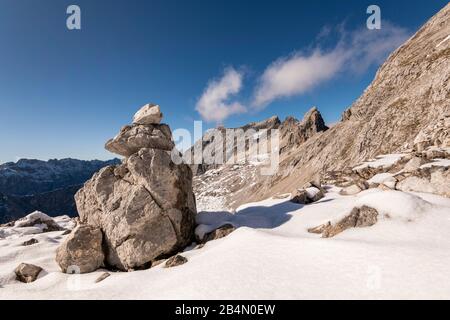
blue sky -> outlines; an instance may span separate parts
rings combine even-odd
[[[0,0],[0,163],[25,158],[45,159],[71,157],[85,159],[105,159],[114,157],[102,148],[106,140],[116,134],[122,125],[129,123],[134,112],[144,103],[153,102],[160,104],[164,115],[164,121],[172,127],[193,130],[193,121],[203,118],[197,110],[203,101],[203,113],[215,114],[217,107],[242,107],[227,117],[206,115],[204,129],[215,126],[218,122],[231,127],[277,115],[282,119],[289,114],[299,118],[312,106],[317,106],[328,123],[336,122],[342,113],[363,91],[371,81],[387,49],[380,48],[411,34],[448,2],[443,0],[425,1],[367,1],[363,0],[329,1],[180,0],[142,1],[62,0]],[[366,9],[371,4],[380,5],[382,17],[382,30],[368,31],[365,27],[367,18]],[[71,4],[80,5],[82,30],[66,29],[66,8]],[[222,99],[217,99],[217,92],[222,92]],[[263,93],[263,98],[257,99],[258,93]],[[205,98],[208,85],[211,90]]]

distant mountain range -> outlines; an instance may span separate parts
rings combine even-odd
[[[38,210],[45,212],[50,215],[60,215],[65,214],[73,216],[77,214],[73,196],[83,184],[86,181],[96,172],[102,168],[109,165],[120,163],[120,159],[115,159],[107,161],[94,160],[90,161],[86,161],[68,158],[67,159],[43,161],[31,159],[22,159],[16,162],[10,162],[0,165],[0,223],[2,223],[19,218],[33,211]]]

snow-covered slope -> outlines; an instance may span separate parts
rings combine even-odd
[[[31,235],[13,236],[0,240],[0,299],[30,298],[35,299],[107,299],[111,298],[130,299],[319,299],[418,298],[450,299],[450,269],[450,239],[447,234],[450,227],[450,199],[428,194],[414,194],[397,191],[367,190],[355,196],[339,196],[338,188],[332,187],[323,199],[311,205],[301,206],[282,199],[271,199],[241,206],[234,215],[227,212],[204,212],[199,215],[198,221],[203,229],[214,228],[228,221],[239,228],[224,238],[209,242],[201,249],[193,249],[182,254],[190,260],[186,264],[168,269],[160,265],[147,270],[124,273],[118,272],[99,283],[94,283],[102,270],[90,274],[76,275],[62,274],[54,260],[56,248],[64,237],[60,231]],[[380,214],[379,222],[372,227],[349,229],[333,238],[324,239],[317,235],[308,233],[307,229],[329,221],[333,221],[347,214],[355,206],[365,204],[376,208]],[[15,281],[13,271],[20,262],[34,263],[45,269],[34,283],[26,284]],[[35,237],[40,242],[30,246],[22,246],[23,241]]]

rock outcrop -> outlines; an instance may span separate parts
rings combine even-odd
[[[134,124],[123,128],[117,137],[107,142],[106,149],[127,156],[120,165],[105,167],[94,175],[75,196],[81,225],[86,225],[101,231],[105,266],[121,270],[132,270],[150,267],[153,261],[172,255],[192,242],[194,234],[196,206],[192,188],[192,173],[188,165],[172,163],[170,151],[173,147],[170,128],[164,124],[160,124],[159,107],[146,105],[135,115]],[[70,237],[76,240],[77,236],[72,233]]]
[[[450,41],[441,42],[450,35],[450,3],[425,24],[419,31],[389,57],[378,71],[373,81],[360,97],[345,113],[342,121],[323,132],[314,135],[301,144],[286,148],[286,152],[280,154],[280,166],[277,174],[255,186],[245,198],[245,202],[258,201],[280,193],[289,192],[301,184],[308,181],[316,174],[334,170],[342,170],[346,167],[354,166],[364,160],[369,159],[381,154],[391,154],[413,149],[420,151],[430,146],[443,148],[450,147],[449,140],[450,125],[449,120],[450,102]]]
[[[280,159],[287,156],[297,147],[317,135],[322,134],[328,130],[320,113],[317,108],[313,106],[305,115],[301,121],[289,116],[282,122],[275,116],[259,122],[250,123],[241,127],[230,129],[235,131],[240,130],[247,133],[252,129],[254,134],[247,134],[245,150],[239,153],[241,159],[245,159],[244,163],[205,164],[193,165],[193,171],[196,175],[194,179],[194,189],[197,197],[198,207],[204,210],[223,210],[228,209],[232,210],[249,200],[262,185],[268,180],[268,176],[261,175],[260,168],[267,165],[267,155],[262,154],[260,159],[254,156],[256,153],[249,139],[259,140],[261,133],[267,132],[267,148],[270,143],[273,129],[278,129]],[[219,132],[225,137],[226,128],[218,128],[207,132],[188,152],[192,153],[196,147],[201,147],[208,154],[214,151],[215,132]],[[223,140],[223,149],[224,159],[228,160],[233,154],[237,159],[238,151],[235,143],[228,145]],[[289,170],[283,170],[286,175],[290,174]]]

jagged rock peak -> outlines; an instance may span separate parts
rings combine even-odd
[[[124,126],[114,138],[106,142],[105,149],[113,153],[128,157],[136,153],[143,148],[158,149],[167,151],[171,151],[175,146],[172,140],[172,134],[170,128],[167,124],[160,124],[162,117],[159,105],[152,104],[148,104],[144,106],[135,114],[132,125]]]
[[[257,130],[266,129],[274,129],[278,128],[281,123],[280,119],[276,116],[273,116],[269,118],[258,122],[252,122],[242,127],[244,129],[248,128],[252,128]]]
[[[314,106],[306,113],[300,125],[305,125],[303,126],[309,127],[315,132],[319,132],[327,130],[328,128],[325,124],[324,120],[323,120],[322,116],[317,107]]]

